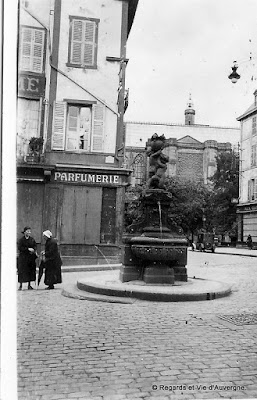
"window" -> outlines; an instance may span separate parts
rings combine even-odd
[[[97,52],[98,30],[98,26],[99,20],[95,19],[88,18],[70,17],[70,33],[69,42],[68,65],[71,66],[81,68],[97,68]]]
[[[256,166],[257,164],[257,153],[256,151],[257,145],[253,145],[251,151],[251,166]]]
[[[132,165],[134,173],[135,181],[136,184],[143,184],[145,180],[145,159],[143,155],[143,154],[138,153],[135,157]]]
[[[56,102],[54,108],[53,128],[52,137],[52,150],[61,150],[87,152],[102,152],[104,148],[104,126],[105,108],[101,103],[91,104],[75,104],[63,102]]]
[[[66,145],[66,150],[83,150],[87,151],[90,149],[91,127],[92,115],[91,117],[92,111],[92,107],[74,106],[68,106],[67,126]]]
[[[103,188],[102,196],[101,223],[101,243],[109,243],[107,244],[115,243],[116,235],[116,189],[110,188]]]
[[[23,98],[18,98],[17,117],[17,156],[27,155],[28,151],[28,147],[29,141],[31,137],[39,137],[40,133],[40,104],[39,100],[30,100]]]
[[[250,201],[257,200],[257,178],[253,179],[252,179],[248,181],[248,200]]]
[[[44,42],[45,34],[44,29],[37,29],[29,27],[23,26],[21,29],[20,34],[19,57],[19,69],[25,71],[29,71],[37,73],[42,73],[43,71]]]
[[[257,117],[256,116],[252,118],[252,135],[256,135],[257,133],[257,128],[256,121]]]

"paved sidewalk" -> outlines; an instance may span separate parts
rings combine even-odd
[[[215,253],[220,254],[239,255],[245,256],[248,257],[257,257],[257,250],[252,250],[245,248],[237,248],[228,246],[226,247],[216,247],[215,252]],[[190,247],[189,249],[191,251],[192,251]]]
[[[173,303],[142,302],[136,301],[132,304],[114,304],[65,298],[61,294],[62,288],[84,276],[86,272],[63,273],[63,284],[53,291],[45,291],[43,283],[38,290],[17,292],[18,300],[18,384],[19,400],[156,400],[242,398],[257,398],[257,392],[257,346],[256,328],[257,324],[256,305],[257,298],[256,259],[249,257],[228,257],[227,255],[195,252],[188,252],[188,275],[232,283],[233,292],[229,297],[208,301]],[[220,316],[232,316],[230,322],[220,318]],[[87,274],[101,274],[101,272],[87,272]]]

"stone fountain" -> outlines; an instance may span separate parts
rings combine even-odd
[[[188,301],[211,300],[231,294],[231,287],[223,283],[194,277],[188,279],[187,272],[187,241],[183,234],[181,229],[172,222],[169,217],[169,211],[171,200],[171,194],[165,190],[164,180],[167,167],[168,158],[163,152],[165,145],[165,137],[153,134],[147,154],[149,158],[149,173],[148,186],[141,196],[143,211],[142,218],[129,226],[123,238],[123,247],[122,264],[119,270],[102,270],[92,276],[87,276],[83,279],[78,280],[75,288],[65,288],[62,293],[65,296],[80,299],[103,301],[134,304],[135,300],[169,302]]]
[[[164,182],[165,178],[165,173],[169,159],[163,152],[165,145],[165,137],[154,134],[151,139],[150,144],[150,148],[146,151],[149,158],[149,171],[148,188],[142,193],[141,198],[143,213],[141,220],[134,223],[127,228],[127,233],[123,238],[123,249],[122,266],[120,272],[120,278],[121,282],[126,282],[138,280],[142,280],[147,284],[167,284],[172,285],[176,281],[187,281],[187,241],[183,234],[181,229],[170,220],[168,215],[171,199],[171,194],[165,190]]]

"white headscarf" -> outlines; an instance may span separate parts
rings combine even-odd
[[[43,235],[47,237],[47,238],[51,238],[52,236],[52,234],[50,230],[47,230],[43,232]]]

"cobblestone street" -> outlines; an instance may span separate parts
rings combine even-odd
[[[132,304],[117,304],[92,301],[71,299],[61,295],[62,287],[87,274],[101,274],[101,272],[63,273],[63,284],[53,291],[45,291],[43,282],[39,290],[18,292],[18,388],[19,400],[54,400],[68,399],[101,400],[148,399],[253,398],[257,397],[256,315],[250,316],[252,324],[246,325],[244,316],[256,313],[257,287],[256,277],[257,259],[248,257],[188,252],[188,275],[231,283],[233,290],[231,296],[211,301],[172,303],[142,302],[136,301]],[[243,325],[237,325],[220,318],[221,314],[237,316],[236,322]],[[237,314],[243,314],[240,320]]]

